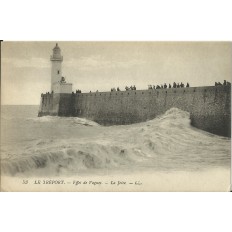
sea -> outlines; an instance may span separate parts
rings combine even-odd
[[[231,139],[206,132],[191,126],[189,113],[176,108],[172,108],[162,115],[152,120],[131,125],[103,126],[84,118],[50,116],[38,117],[39,106],[18,106],[1,106],[1,176],[13,181],[16,178],[56,178],[81,179],[85,178],[99,180],[106,178],[123,181],[128,179],[139,181],[143,187],[134,191],[228,191],[230,187],[231,149]],[[6,188],[13,189],[8,180]],[[124,190],[131,190],[130,186]],[[104,191],[107,187],[99,189]]]

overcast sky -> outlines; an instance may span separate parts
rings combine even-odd
[[[95,91],[108,91],[113,87],[120,87],[120,89],[124,89],[126,85],[136,85],[137,89],[147,89],[148,84],[156,85],[158,84],[178,82],[189,82],[191,86],[205,86],[214,85],[215,81],[231,80],[232,72],[232,43],[206,42],[109,42],[58,42],[63,57],[62,72],[67,82],[73,83],[73,90],[80,89],[84,92]],[[54,47],[56,42],[3,42],[2,45],[2,104],[30,104],[35,105],[40,103],[40,94],[50,91],[51,71],[51,67],[50,56]]]

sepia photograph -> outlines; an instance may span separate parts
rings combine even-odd
[[[125,42],[35,41],[1,41],[1,191],[8,192],[47,192],[51,191],[80,192],[135,192],[217,191],[230,192],[231,160],[231,102],[232,42]]]
[[[231,137],[232,29],[230,31],[232,18],[230,1],[170,0],[117,0],[84,0],[57,1],[1,0],[0,73],[0,205],[1,231],[7,232],[16,231],[32,232],[61,231],[99,231],[103,232],[134,231],[185,232],[208,231],[212,232],[227,231],[231,226],[230,211],[232,207]]]

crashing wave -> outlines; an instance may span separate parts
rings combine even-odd
[[[227,167],[230,163],[230,139],[221,137],[216,135],[211,135],[195,128],[191,127],[189,113],[176,108],[172,108],[162,115],[150,121],[131,125],[122,126],[98,127],[98,124],[89,120],[77,118],[64,118],[47,116],[35,119],[35,122],[46,123],[47,127],[52,123],[60,123],[63,130],[70,132],[70,128],[76,125],[75,129],[71,133],[79,133],[79,129],[86,125],[94,125],[88,129],[89,136],[81,137],[76,138],[74,134],[70,134],[68,139],[63,139],[59,138],[59,134],[54,139],[39,139],[31,141],[29,145],[18,149],[17,153],[10,153],[5,148],[2,157],[2,174],[7,175],[15,175],[19,174],[34,175],[38,170],[42,170],[44,175],[55,175],[80,172],[84,170],[102,169],[119,169],[124,168],[129,169],[142,167],[155,169],[170,170],[174,168],[181,170],[186,169],[190,170],[195,168],[199,169],[209,165],[214,166],[222,165]]]

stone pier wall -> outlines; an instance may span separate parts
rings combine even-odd
[[[42,96],[39,116],[48,115],[68,116],[83,117],[97,122],[103,125],[115,125],[130,124],[144,121],[152,119],[159,115],[165,113],[168,109],[175,107],[190,112],[190,114],[192,125],[200,129],[216,134],[231,137],[231,90],[230,86],[211,86],[207,87],[177,88],[153,90],[134,90],[114,92],[81,93],[73,94],[47,94]]]

